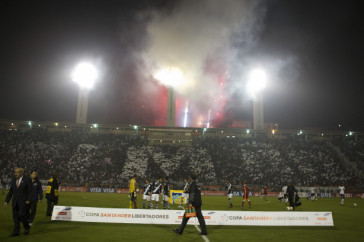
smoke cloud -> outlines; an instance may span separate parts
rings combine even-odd
[[[190,122],[187,126],[194,126],[214,122],[216,126],[220,122],[224,122],[226,105],[236,93],[244,90],[243,80],[247,70],[260,62],[255,60],[250,52],[258,42],[260,34],[264,28],[264,20],[267,8],[265,1],[231,0],[220,1],[216,0],[186,0],[178,2],[170,12],[152,11],[151,19],[147,26],[148,46],[142,54],[142,59],[144,63],[144,73],[150,73],[150,77],[162,68],[171,67],[178,67],[183,73],[186,84],[175,89],[183,100],[177,105],[181,108],[177,112],[182,113],[185,108],[184,104],[187,99],[189,106]],[[147,92],[158,93],[150,83],[146,84]],[[208,120],[208,112],[211,112],[211,120]],[[235,104],[229,103],[229,107]],[[285,62],[281,60],[280,65]]]

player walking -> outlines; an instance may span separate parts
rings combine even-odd
[[[344,204],[345,192],[345,188],[343,184],[340,184],[342,185],[338,187],[338,191],[340,195],[341,199],[340,205],[343,206]]]
[[[233,195],[232,186],[230,182],[230,180],[226,180],[226,181],[227,197],[229,201],[230,205],[229,208],[232,208],[233,204],[232,206],[232,197]]]
[[[185,198],[185,201],[188,201],[189,197],[188,188],[189,188],[189,184],[187,179],[185,177],[184,182],[185,184],[183,190],[181,201],[179,208],[182,208],[183,206],[182,207],[184,199],[182,198]]]
[[[158,180],[154,182],[153,187],[152,194],[152,198],[151,208],[152,210],[155,205],[156,210],[157,209],[159,208],[159,199],[162,187],[162,178],[158,178]]]
[[[151,194],[152,189],[152,185],[148,179],[145,180],[145,181],[143,197],[143,208],[145,208],[146,200],[148,203],[148,208],[150,208]]]
[[[251,208],[251,201],[249,199],[249,190],[246,184],[246,182],[244,182],[243,191],[243,199],[241,207],[242,209],[244,206],[245,201],[247,200],[249,204],[249,208]]]

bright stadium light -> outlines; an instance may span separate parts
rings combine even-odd
[[[96,68],[92,64],[85,62],[81,62],[76,66],[71,75],[73,81],[77,83],[79,87],[79,91],[77,108],[76,123],[81,124],[86,124],[87,122],[88,97],[89,91],[94,85],[98,77],[98,72]]]
[[[173,127],[175,126],[175,119],[176,99],[175,88],[179,87],[185,84],[186,82],[182,72],[179,68],[173,67],[166,67],[168,68],[163,68],[161,69],[153,75],[155,79],[156,79],[161,83],[166,86],[168,90],[167,95],[167,111],[166,126]]]
[[[254,97],[266,87],[266,74],[263,70],[259,69],[255,69],[250,73],[249,77],[248,86],[247,84],[247,89],[251,96]]]
[[[153,75],[154,78],[158,80],[164,85],[168,87],[176,87],[181,85],[185,83],[185,79],[184,79],[182,71],[178,68],[174,67],[170,67],[166,68],[163,68],[161,69]]]
[[[253,128],[256,130],[260,130],[264,129],[264,125],[263,104],[263,98],[262,91],[266,86],[266,74],[263,70],[259,69],[255,69],[250,72],[249,78],[247,84],[247,90],[253,99]]]
[[[91,89],[94,85],[95,82],[98,77],[98,73],[96,68],[91,64],[86,62],[82,62],[77,65],[72,73],[72,80],[78,84],[80,88],[82,88]]]

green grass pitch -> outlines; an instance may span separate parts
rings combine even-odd
[[[179,227],[175,225],[146,225],[124,224],[88,223],[74,222],[52,221],[45,216],[46,200],[38,205],[37,214],[34,223],[28,236],[23,235],[23,228],[21,224],[21,235],[15,238],[9,237],[13,229],[11,206],[0,208],[0,241],[65,241],[69,242],[76,241],[183,241],[204,241],[194,226],[187,226],[183,235],[174,234],[172,229]],[[346,198],[344,207],[339,205],[340,198],[323,198],[316,201],[310,201],[302,198],[302,206],[298,207],[296,211],[333,211],[334,227],[278,227],[242,226],[207,226],[209,241],[317,241],[364,241],[364,199]],[[62,192],[60,196],[59,205],[75,206],[119,208],[127,208],[129,204],[128,196],[124,194],[90,193]],[[244,209],[240,209],[241,198],[233,197],[233,209],[228,208],[229,203],[226,197],[212,196],[204,196],[202,210],[273,211],[286,211],[286,204],[278,203],[276,198],[263,199],[259,197],[251,197],[252,205],[250,210],[246,204]],[[142,208],[142,198],[139,194],[137,207]],[[2,204],[6,197],[1,192],[0,196]],[[171,209],[178,209],[176,205],[172,205]],[[354,202],[359,205],[354,207]]]

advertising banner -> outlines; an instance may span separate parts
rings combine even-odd
[[[139,209],[96,208],[94,207],[56,206],[55,205],[51,220],[88,222],[113,223],[153,224],[180,224],[182,220],[184,212],[183,210],[161,210]],[[253,226],[334,226],[332,212],[292,212],[294,211],[280,212],[242,211],[202,211],[204,217],[207,225],[230,225]],[[198,224],[197,218],[190,218],[188,224]]]
[[[226,191],[201,191],[201,195],[204,196],[226,196]]]
[[[345,195],[345,198],[352,198],[353,196],[353,194],[349,193],[345,193],[344,197]],[[335,197],[338,198],[340,198],[341,197],[339,193],[335,193]]]
[[[278,197],[279,193],[280,192],[268,192],[267,197]],[[265,195],[260,192],[255,192],[253,193],[254,197],[262,197]],[[249,192],[249,196],[251,196],[251,192]]]
[[[88,188],[88,192],[104,193],[115,193],[115,190],[117,189],[113,188],[101,188],[95,187],[97,188]]]
[[[86,187],[67,187],[61,186],[59,190],[63,192],[88,192],[88,188]]]
[[[129,194],[129,192],[130,194],[129,189],[121,188],[116,188],[116,193],[123,194]]]
[[[170,204],[181,204],[181,199],[183,200],[183,204],[186,204],[186,198],[182,197],[183,190],[170,190],[170,194],[169,201]]]

